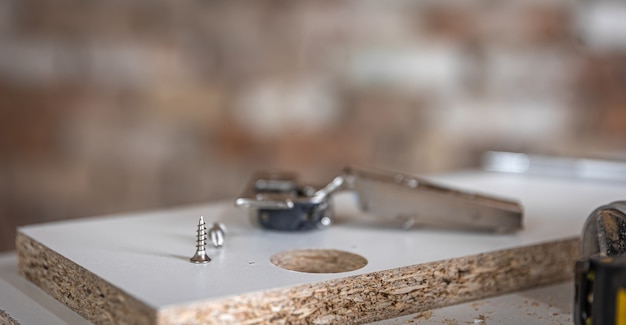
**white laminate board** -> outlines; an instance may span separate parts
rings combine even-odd
[[[44,292],[36,286],[18,275],[17,268],[17,256],[13,253],[0,254],[0,310],[4,310],[12,318],[21,324],[39,324],[56,325],[67,324],[86,325],[91,323],[73,311]]]
[[[321,281],[444,259],[476,254],[577,236],[580,232],[585,219],[595,207],[626,197],[626,183],[603,183],[555,178],[551,179],[504,174],[479,172],[467,172],[434,177],[433,180],[467,189],[514,198],[521,201],[525,209],[524,230],[514,234],[500,235],[426,229],[410,230],[369,228],[342,222],[325,230],[301,233],[288,233],[265,231],[252,226],[242,212],[232,206],[232,202],[63,222],[23,227],[20,231],[83,267],[150,306],[157,308],[236,295],[243,293]],[[344,250],[364,256],[370,262],[363,268],[352,272],[329,274],[309,274],[280,269],[269,262],[270,256],[281,251],[299,248],[324,248]],[[225,223],[229,229],[225,246],[222,250],[208,249],[213,261],[206,265],[195,265],[187,261],[194,253],[194,236],[199,215],[204,215],[206,222],[217,221]],[[350,195],[342,195],[336,201],[338,215],[354,214]]]
[[[484,319],[484,324],[572,324],[571,316],[574,296],[574,283],[568,282],[559,284],[518,292],[511,294],[433,310],[429,312],[419,313],[372,323],[374,325],[422,324],[429,325],[446,324],[472,324],[476,320]],[[5,253],[0,255],[0,309],[5,311],[21,324],[66,324],[87,325],[91,323],[80,316],[17,274],[17,259],[15,253]]]

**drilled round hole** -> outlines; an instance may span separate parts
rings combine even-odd
[[[369,262],[363,257],[356,254],[344,251],[328,249],[305,249],[303,250],[295,250],[279,252],[271,257],[270,260],[273,264],[281,268],[300,272],[313,273],[336,273],[352,271],[364,267]]]

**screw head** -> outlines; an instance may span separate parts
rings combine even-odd
[[[225,237],[226,229],[226,227],[221,223],[216,223],[213,223],[212,227],[209,229],[208,234],[210,240],[214,247],[219,248],[223,247]]]
[[[191,258],[190,259],[191,262],[197,264],[205,264],[211,261],[211,259],[204,251],[202,252],[198,252]]]

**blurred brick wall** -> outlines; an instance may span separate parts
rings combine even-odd
[[[578,6],[570,1],[182,1],[56,1],[11,0],[0,2],[0,250],[13,248],[14,227],[30,223],[233,198],[252,171],[265,168],[285,168],[302,172],[307,180],[327,180],[348,163],[419,173],[444,171],[475,165],[479,153],[488,149],[583,154],[624,150],[626,131],[626,59],[621,48],[601,46],[601,51],[580,42]]]

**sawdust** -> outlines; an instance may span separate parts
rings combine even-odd
[[[0,309],[0,324],[13,325],[19,325],[20,323],[8,314],[9,313],[2,309]]]
[[[479,316],[475,318],[473,323],[476,324],[482,324],[482,325],[486,324],[485,319],[486,321],[486,318],[484,314],[479,314]]]
[[[478,308],[484,304],[484,302],[475,302],[471,304],[471,307],[475,309],[477,311],[480,309]]]
[[[432,311],[424,311],[426,312],[421,312],[416,315],[413,319],[417,320],[422,318],[426,320],[429,320],[432,316]]]
[[[453,319],[444,318],[441,322],[443,323],[441,324],[448,325],[458,325],[458,321]]]

